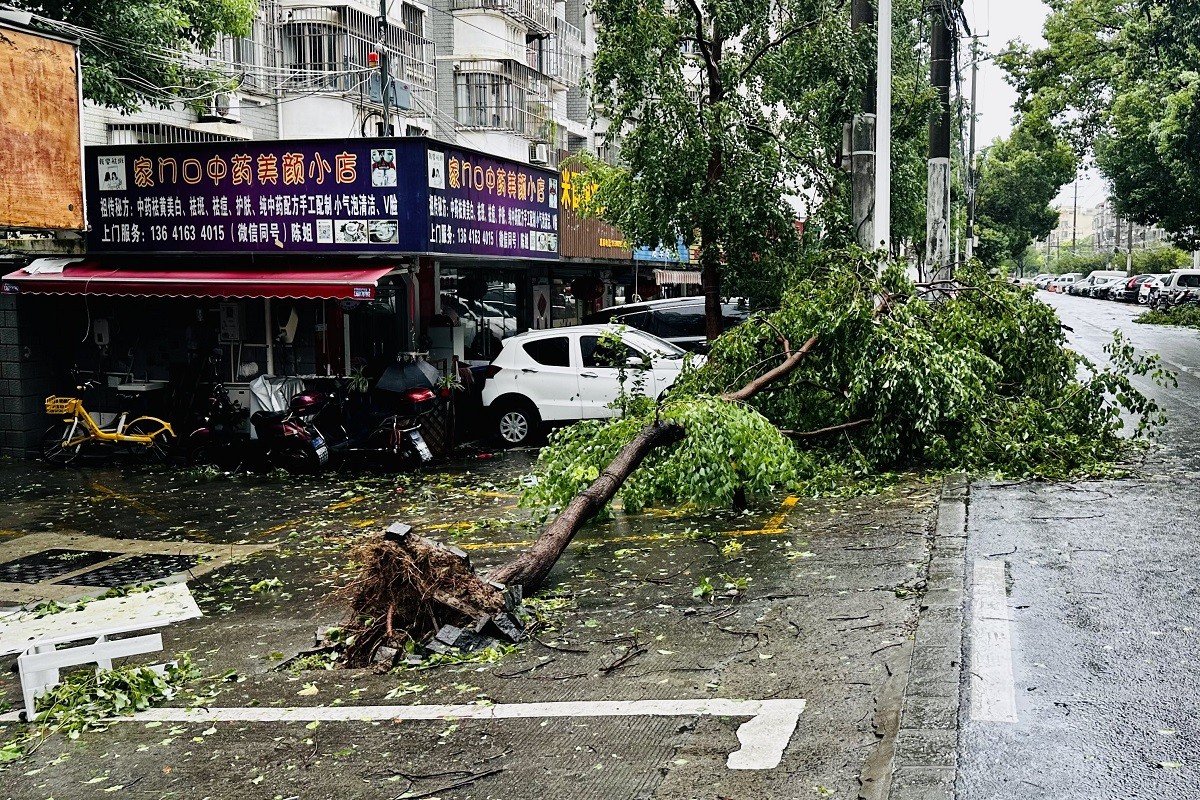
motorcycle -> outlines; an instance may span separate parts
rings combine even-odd
[[[432,460],[432,453],[421,433],[421,420],[437,407],[437,397],[432,388],[439,376],[436,370],[425,362],[413,362],[389,366],[374,387],[364,395],[355,398],[347,390],[349,384],[339,379],[333,390],[309,389],[293,395],[284,410],[255,412],[250,418],[258,439],[264,443],[270,463],[294,473],[316,473],[325,468],[335,454],[342,460],[354,455],[383,456],[390,462],[423,464]]]
[[[421,421],[437,407],[437,396],[433,390],[440,375],[432,366],[422,360],[389,366],[367,393],[348,393],[348,383],[339,382],[336,391],[317,398],[300,395],[314,426],[334,453],[343,458],[354,456],[381,457],[391,464],[399,461],[401,465],[424,464],[432,460],[433,455],[421,432]]]
[[[196,427],[183,441],[183,450],[188,464],[193,466],[209,464],[233,471],[249,462],[261,460],[262,455],[255,446],[245,425],[249,412],[231,399],[223,383],[216,381],[212,385],[208,398],[202,402]]]

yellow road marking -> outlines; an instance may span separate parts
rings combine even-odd
[[[93,489],[101,494],[106,495],[128,505],[136,510],[161,520],[167,520],[166,515],[138,500],[130,497],[114,490],[97,482],[94,481],[90,483]]]
[[[355,504],[362,501],[366,498],[362,496],[358,496],[342,502],[336,503],[327,507],[326,511],[334,511],[343,510],[350,507]]]
[[[798,498],[794,496],[789,496],[783,502],[780,512],[769,519],[765,526],[767,528],[780,528],[783,524],[791,510],[798,502]]]

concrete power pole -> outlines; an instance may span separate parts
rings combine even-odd
[[[969,152],[966,166],[967,182],[966,192],[967,196],[966,251],[968,260],[975,256],[975,232],[976,198],[978,179],[975,170],[977,102],[977,81],[979,60],[978,47],[978,36],[973,36],[971,49],[972,65],[969,134]]]
[[[858,244],[865,249],[872,250],[878,246],[875,229],[876,113],[876,75],[871,73],[863,92],[860,112],[854,115],[850,131],[852,187],[852,218]],[[870,25],[875,21],[871,0],[852,0],[852,26],[856,29]]]
[[[891,252],[890,218],[891,214],[891,160],[892,56],[892,0],[878,0],[877,94],[875,196],[875,240],[887,252]]]
[[[948,14],[948,3],[938,2],[930,6],[932,23],[931,83],[938,95],[939,107],[930,121],[927,200],[927,245],[924,274],[925,280],[945,280],[952,277],[950,245],[950,182],[951,116],[950,101],[952,42],[952,20]]]

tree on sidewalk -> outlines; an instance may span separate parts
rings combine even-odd
[[[129,113],[146,106],[161,107],[206,93],[210,94],[230,86],[231,76],[219,74],[201,64],[194,56],[212,51],[220,35],[247,36],[258,6],[256,0],[11,0],[10,5],[46,19],[35,19],[35,24],[80,40],[83,66],[83,89],[85,98]]]
[[[1043,113],[1035,109],[1025,115],[1007,139],[997,139],[980,159],[977,210],[981,240],[978,255],[988,266],[999,266],[1005,259],[1020,263],[1032,241],[1045,238],[1058,224],[1058,214],[1049,204],[1075,175],[1077,161],[1069,145],[1059,137]]]

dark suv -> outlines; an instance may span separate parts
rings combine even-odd
[[[622,324],[645,331],[693,352],[706,352],[709,346],[706,337],[704,297],[687,297],[650,301],[610,307],[583,317],[582,323],[587,324],[615,323]],[[730,300],[722,303],[723,330],[727,330],[746,320],[750,314],[749,307],[742,301]]]

